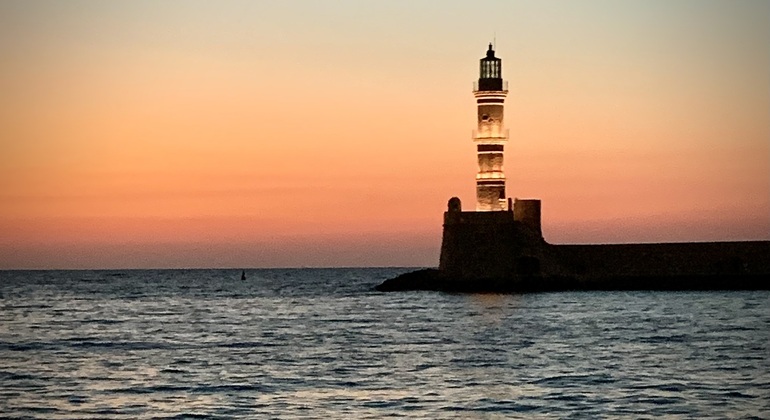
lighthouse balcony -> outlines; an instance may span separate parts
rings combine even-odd
[[[484,131],[474,130],[472,132],[472,137],[474,142],[486,144],[504,144],[509,137],[509,129],[502,130],[490,131],[482,130]]]
[[[482,92],[493,92],[498,93],[502,92],[507,94],[508,90],[508,82],[500,79],[480,79],[482,80],[473,82],[473,93]]]
[[[506,178],[502,170],[497,171],[479,172],[476,176],[476,181],[483,180],[500,180],[504,181]]]

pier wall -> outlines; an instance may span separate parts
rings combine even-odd
[[[630,244],[587,245],[550,245],[541,237],[540,200],[515,200],[512,210],[504,211],[482,212],[463,212],[459,200],[453,200],[444,216],[444,225],[439,270],[444,276],[471,281],[481,279],[508,279],[512,281],[527,277],[529,282],[535,277],[569,279],[583,283],[612,281],[619,279],[652,279],[665,283],[665,279],[686,278],[690,281],[698,277],[728,276],[732,278],[743,276],[759,276],[770,273],[770,241]],[[645,288],[644,284],[632,285],[632,288]]]

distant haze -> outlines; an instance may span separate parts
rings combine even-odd
[[[333,1],[2,1],[0,7],[0,268],[363,266],[426,266],[437,265],[443,212],[450,197],[460,196],[465,209],[474,209],[476,160],[471,134],[476,117],[471,87],[478,74],[478,61],[493,38],[509,85],[505,122],[510,131],[505,164],[508,196],[543,199],[543,234],[551,243],[770,240],[770,2],[764,1]]]

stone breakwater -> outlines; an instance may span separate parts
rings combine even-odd
[[[485,212],[462,212],[458,200],[452,199],[444,216],[444,226],[439,269],[428,269],[407,273],[387,281],[376,287],[379,291],[420,290],[477,293],[481,292],[508,293],[577,290],[770,290],[770,241],[632,244],[584,245],[552,245],[543,239],[540,227],[540,202],[536,200],[516,200],[511,211]]]

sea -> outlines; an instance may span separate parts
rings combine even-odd
[[[247,418],[356,419],[405,418],[413,419],[604,418],[770,418],[770,291],[657,292],[651,291],[541,293],[516,295],[415,292],[379,293],[372,287],[411,268],[338,268],[332,269],[247,269],[244,281],[239,270],[0,271],[0,417],[35,419]]]

